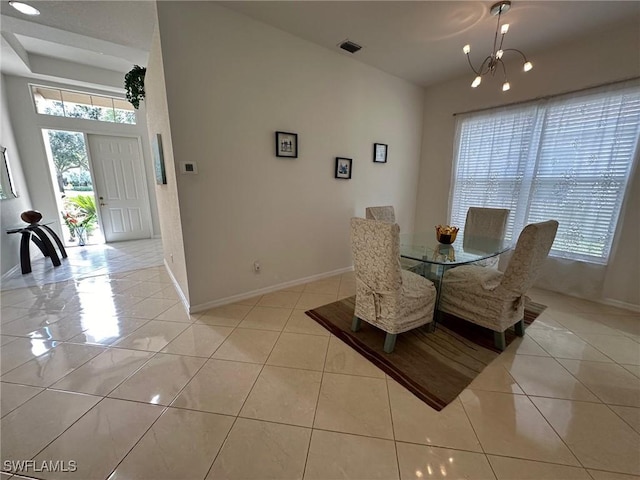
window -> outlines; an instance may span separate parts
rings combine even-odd
[[[103,121],[128,124],[136,124],[134,107],[126,100],[119,98],[45,87],[32,85],[31,88],[36,107],[37,113],[42,114]]]
[[[520,106],[461,116],[457,122],[455,159],[450,204],[451,225],[464,225],[467,209],[471,206],[509,208],[511,212],[506,237],[514,240],[526,224],[553,219],[559,220],[559,229],[551,251],[553,256],[603,264],[607,262],[638,142],[640,127],[640,86],[625,86],[561,96]]]

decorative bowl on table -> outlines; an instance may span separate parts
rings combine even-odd
[[[436,231],[436,237],[438,242],[442,244],[450,244],[454,243],[459,229],[458,227],[445,225],[438,225],[435,227]]]

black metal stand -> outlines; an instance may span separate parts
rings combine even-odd
[[[30,241],[33,241],[45,257],[49,257],[55,267],[60,266],[61,262],[60,258],[49,236],[54,240],[59,250],[62,258],[67,258],[67,254],[62,242],[55,232],[48,226],[35,223],[24,227],[7,230],[8,234],[20,233],[22,236],[20,244],[20,257],[22,274],[30,273],[32,271],[30,257]]]

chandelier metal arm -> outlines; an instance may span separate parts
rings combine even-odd
[[[484,65],[484,61],[483,64],[481,66],[480,72],[476,71],[470,59],[470,55],[468,54],[466,54],[467,59],[470,67],[477,76],[479,76],[481,75],[482,67]],[[486,63],[486,60],[485,61]]]
[[[502,50],[502,46],[504,41],[505,34],[501,34],[501,39],[500,44],[498,48],[498,50]],[[496,51],[494,47],[494,52],[497,52],[497,49]]]
[[[492,70],[491,68],[493,57],[490,55],[485,58],[479,69],[479,73],[476,74],[478,75],[484,75],[488,73]]]
[[[494,36],[493,49],[493,53],[497,52],[496,48],[498,35],[499,28],[500,30],[500,21],[501,17],[502,9],[500,8],[498,15],[496,31]],[[501,44],[504,37],[504,35],[502,35]]]
[[[507,76],[506,67],[502,59],[498,59],[498,61],[502,67],[503,71],[504,81],[505,83],[507,80]]]
[[[527,58],[523,52],[517,49],[511,48],[509,49],[505,49],[503,50],[505,53],[511,51],[517,52],[517,53],[521,55],[525,62],[529,61],[527,59]]]

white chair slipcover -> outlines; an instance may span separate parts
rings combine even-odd
[[[395,212],[393,206],[379,206],[375,207],[366,207],[365,211],[365,215],[367,219],[382,221],[389,223],[395,223]],[[422,262],[406,258],[401,258],[400,260],[402,269],[415,272],[418,270],[423,268]]]
[[[390,354],[395,344],[395,335],[432,322],[436,296],[436,291],[432,282],[414,273],[401,269],[399,251],[399,225],[381,221],[358,218],[351,218],[351,240],[356,280],[356,301],[353,330],[358,331],[360,319],[387,332],[385,343],[385,351]]]
[[[396,223],[395,218],[395,212],[393,206],[378,206],[374,207],[366,207],[365,212],[366,219],[370,219],[382,221],[390,223]]]
[[[487,241],[492,240],[498,242],[504,239],[510,209],[485,208],[481,207],[470,207],[467,212],[465,223],[463,245],[466,250],[472,250],[475,242],[481,250],[483,246],[487,245]],[[493,268],[497,268],[499,261],[499,256],[474,263],[478,265]]]
[[[515,250],[504,273],[475,265],[466,265],[448,270],[443,278],[439,309],[497,332],[495,338],[497,347],[504,349],[504,331],[511,326],[517,324],[516,334],[524,334],[524,324],[523,320],[525,294],[532,285],[553,244],[559,223],[553,219],[545,222],[527,225],[520,234]]]

